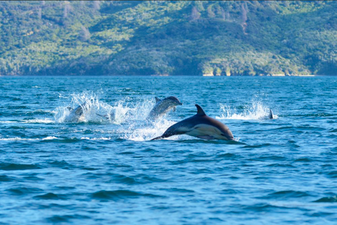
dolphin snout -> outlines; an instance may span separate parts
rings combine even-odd
[[[176,101],[172,104],[177,105],[183,105],[179,100],[177,101]]]

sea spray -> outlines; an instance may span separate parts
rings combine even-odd
[[[151,140],[153,137],[161,135],[166,129],[176,122],[170,120],[165,116],[153,122],[145,120],[155,104],[154,98],[143,98],[131,101],[129,96],[115,102],[108,104],[101,101],[97,95],[93,93],[84,92],[77,94],[72,94],[70,102],[66,103],[62,106],[55,108],[55,122],[60,123],[67,123],[67,118],[72,115],[70,111],[81,105],[83,113],[77,122],[104,123],[114,124],[117,126],[111,127],[111,134],[119,138],[128,140],[141,141]],[[177,139],[177,137],[173,137],[173,139]]]
[[[71,94],[71,103],[66,103],[62,106],[56,108],[54,117],[55,121],[59,123],[69,122],[94,122],[98,123],[103,122],[114,122],[116,115],[118,116],[123,115],[123,111],[115,109],[120,109],[118,106],[114,107],[104,102],[100,101],[98,96],[96,94],[85,92],[78,94]],[[72,121],[70,117],[73,116],[71,111],[75,109],[80,106],[83,113],[79,116],[78,120]]]
[[[155,137],[163,134],[167,128],[174,124],[176,122],[161,118],[161,119],[154,121],[156,122],[142,121],[135,121],[126,125],[122,127],[120,127],[120,131],[121,135],[120,138],[135,141],[143,141],[150,140]],[[173,138],[177,139],[177,136]]]
[[[249,105],[244,105],[243,110],[239,110],[230,106],[224,104],[220,104],[220,114],[222,115],[215,117],[218,119],[228,119],[249,120],[258,120],[269,119],[270,108],[264,105],[263,103],[259,102],[254,102]],[[274,115],[274,118],[278,118],[277,115]]]
[[[127,109],[127,113],[125,115],[126,120],[122,126],[118,127],[116,132],[120,134],[119,138],[128,140],[137,141],[142,141],[151,140],[153,137],[161,135],[167,128],[175,123],[174,121],[168,120],[166,116],[155,121],[150,121],[146,120],[149,113],[154,106],[155,105],[154,98],[149,99],[140,99],[133,103],[128,103],[124,100],[120,100],[119,106],[121,109]]]

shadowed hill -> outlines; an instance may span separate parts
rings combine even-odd
[[[31,74],[46,75],[198,75],[297,75],[313,74],[335,75],[337,67],[335,46],[337,34],[337,2],[331,1],[302,2],[296,1],[266,1],[221,2],[202,1],[198,2],[180,1],[176,2],[164,1],[157,2],[117,1],[100,2],[76,1],[39,1],[34,2],[0,2],[0,16],[2,20],[0,26],[0,75],[27,75]]]

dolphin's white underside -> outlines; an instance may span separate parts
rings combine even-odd
[[[178,130],[179,132],[184,133],[191,136],[200,138],[205,139],[222,139],[226,140],[226,138],[221,135],[221,131],[217,128],[213,126],[206,124],[198,124],[191,128],[185,127],[180,127]]]

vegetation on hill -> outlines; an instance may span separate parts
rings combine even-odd
[[[185,1],[27,1],[2,1],[0,5],[0,75],[223,75],[304,75],[308,74],[337,75],[337,66],[336,44],[337,40],[337,2],[333,1]]]

